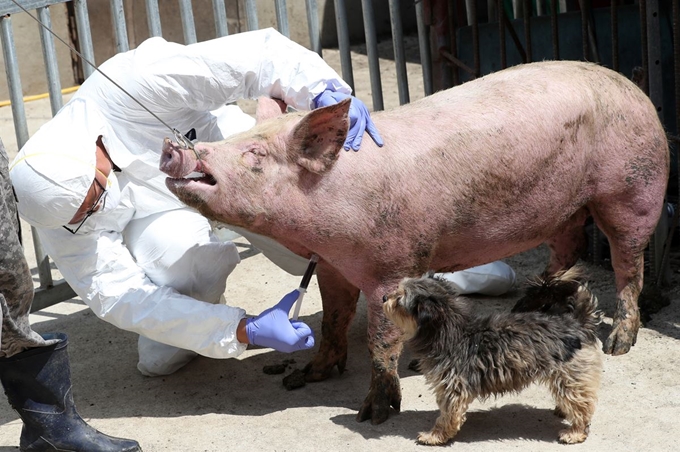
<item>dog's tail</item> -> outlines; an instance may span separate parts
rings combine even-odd
[[[571,299],[570,303],[573,303],[573,316],[584,329],[589,334],[593,341],[596,336],[597,326],[602,322],[602,312],[597,309],[598,305],[598,301],[596,297],[590,290],[586,283],[579,285],[577,292]]]
[[[597,309],[597,299],[588,287],[585,281],[585,272],[581,267],[576,266],[545,277],[537,277],[529,281],[529,285],[524,296],[512,307],[512,312],[540,312],[550,315],[570,315],[578,321],[585,330],[594,334],[597,326],[601,321],[601,313]]]
[[[573,312],[574,306],[570,299],[575,296],[579,288],[584,284],[585,280],[584,272],[582,268],[578,266],[547,276],[537,276],[528,280],[528,286],[523,297],[517,301],[511,312],[541,312],[554,315],[558,315]]]

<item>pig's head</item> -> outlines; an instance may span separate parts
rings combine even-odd
[[[348,113],[350,100],[309,112],[282,114],[282,106],[272,99],[261,98],[258,103],[257,122],[252,129],[216,143],[195,143],[195,151],[183,149],[168,139],[164,141],[160,169],[171,177],[166,178],[166,186],[184,203],[195,208],[208,218],[237,226],[254,229],[277,209],[292,208],[302,192],[313,186],[331,170],[342,149],[349,127]]]

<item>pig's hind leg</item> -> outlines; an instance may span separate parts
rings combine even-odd
[[[306,365],[304,369],[306,381],[311,382],[324,380],[330,377],[333,367],[337,366],[340,373],[344,372],[347,359],[347,333],[356,311],[356,306],[360,290],[347,281],[338,271],[324,262],[320,262],[317,268],[317,276],[323,307],[322,336],[319,350],[310,363]]]
[[[638,298],[643,288],[644,264],[644,251],[656,226],[661,208],[660,204],[646,200],[644,204],[636,204],[629,194],[623,202],[612,200],[592,212],[596,223],[607,237],[610,245],[612,266],[615,274],[617,298],[617,304],[613,322],[613,328],[603,347],[605,353],[616,355],[626,354],[635,343],[640,325],[640,316],[638,306]]]
[[[550,261],[545,271],[545,275],[551,275],[560,270],[567,269],[573,266],[582,255],[586,248],[587,242],[584,226],[585,222],[589,215],[588,209],[584,207],[575,212],[563,225],[558,233],[545,242],[551,252],[550,257]]]

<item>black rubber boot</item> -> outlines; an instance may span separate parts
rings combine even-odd
[[[61,339],[57,343],[50,346],[33,348],[8,358],[0,358],[0,380],[11,405],[19,414],[23,422],[20,444],[21,451],[62,451],[85,452],[132,452],[141,451],[139,444],[133,440],[117,438],[106,435],[89,426],[79,415],[74,404],[71,389],[70,367],[66,348],[68,343],[66,335],[61,333],[43,334],[44,339]]]

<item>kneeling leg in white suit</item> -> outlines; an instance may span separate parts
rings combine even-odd
[[[226,279],[239,261],[238,251],[233,243],[220,241],[212,234],[210,225],[204,217],[190,209],[179,209],[160,213],[144,218],[131,221],[124,232],[124,239],[129,250],[151,281],[160,286],[170,286],[180,293],[202,301],[215,304],[225,302],[223,295],[226,287]],[[157,342],[140,335],[138,343],[139,362],[138,369],[143,375],[151,376],[168,375],[184,366],[196,356],[195,352]]]

